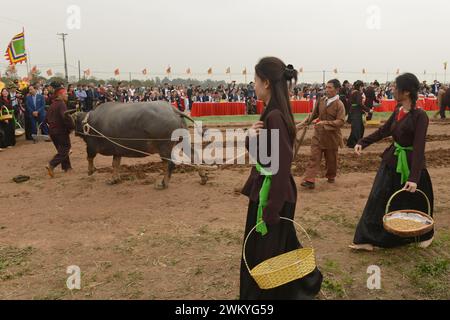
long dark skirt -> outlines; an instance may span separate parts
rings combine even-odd
[[[349,137],[347,142],[347,146],[350,148],[354,148],[359,140],[363,138],[365,130],[361,112],[353,109],[349,116],[350,117],[351,127],[351,133]]]
[[[0,148],[5,148],[11,146],[15,146],[16,142],[15,135],[15,121],[13,120],[9,120],[7,124],[6,121],[0,121],[0,131],[1,129],[0,138]]]
[[[403,238],[392,234],[386,231],[383,226],[383,220],[387,203],[390,197],[397,191],[403,188],[401,184],[401,177],[394,168],[390,168],[386,164],[382,163],[377,175],[371,192],[362,216],[356,230],[354,241],[355,244],[371,244],[379,247],[388,248],[405,245],[411,243],[425,241],[431,239],[434,234],[434,230],[420,237],[412,238]],[[415,194],[404,192],[396,196],[391,204],[390,212],[402,209],[413,209],[428,213],[427,203],[422,194],[417,192]],[[431,217],[433,214],[434,198],[431,180],[428,172],[425,168],[421,174],[421,178],[418,184],[418,188],[426,194],[430,201],[431,207]]]
[[[306,277],[273,289],[267,290],[260,289],[255,281],[251,276],[242,258],[241,264],[240,281],[240,300],[311,300],[319,293],[323,278],[321,272],[317,269],[312,273]],[[281,220],[278,225],[268,226],[268,233],[263,237],[254,231],[250,237],[246,249],[246,258],[251,269],[260,263],[266,260],[284,253],[300,248],[301,245],[297,237],[295,228],[291,222]],[[250,201],[248,211],[245,235],[246,237],[256,223],[258,206],[257,203]],[[283,208],[280,216],[292,219],[294,219],[295,209],[295,204],[286,203]]]

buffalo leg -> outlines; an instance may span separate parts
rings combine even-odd
[[[96,157],[96,153],[88,149],[87,148],[88,171],[88,175],[91,176],[92,176],[97,169],[95,168],[94,163],[94,158]]]
[[[204,168],[202,168],[199,164],[198,169],[198,173],[201,179],[201,185],[206,185],[206,184],[208,180],[208,171]],[[191,154],[194,158],[193,160],[192,158],[192,163],[194,163],[194,160],[199,158],[197,151],[194,147],[195,146],[191,146]]]
[[[175,164],[171,161],[164,160],[164,162],[167,162],[168,166],[167,165],[167,170],[162,181],[155,186],[156,189],[161,190],[167,189],[169,184],[170,179],[175,168]]]
[[[109,181],[109,185],[110,183],[111,185],[119,183],[121,181],[120,174],[120,167],[121,157],[117,156],[113,156],[113,175],[112,180]]]
[[[167,169],[163,178],[162,181],[156,184],[155,187],[158,190],[163,190],[168,188],[170,179],[172,175],[175,165],[173,161],[171,159],[172,154],[172,150],[175,144],[170,143],[167,143],[159,145],[159,152],[160,156],[163,161],[163,162],[167,163]]]

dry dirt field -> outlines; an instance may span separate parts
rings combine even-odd
[[[106,182],[111,176],[111,158],[99,157],[95,160],[99,172],[88,178],[84,141],[73,136],[72,174],[65,175],[58,169],[56,179],[50,179],[43,168],[54,153],[53,144],[44,142],[35,144],[20,140],[15,148],[0,152],[0,299],[237,299],[239,291],[239,270],[243,232],[248,200],[236,191],[246,181],[250,166],[234,166],[213,172],[206,186],[200,185],[199,175],[186,167],[178,167],[167,191],[156,191],[153,186],[155,180],[160,179],[161,165],[157,156],[144,159],[122,159],[122,184],[110,186]],[[450,122],[432,122],[428,133],[427,156],[429,170],[434,184],[435,198],[436,240],[430,248],[423,250],[414,245],[369,253],[354,253],[346,247],[352,242],[354,229],[365,204],[380,160],[379,155],[390,142],[384,141],[367,149],[362,158],[356,158],[350,150],[340,150],[340,175],[334,186],[321,179],[315,191],[302,191],[299,186],[308,155],[309,132],[300,156],[294,164],[294,171],[299,188],[299,196],[296,217],[312,237],[319,265],[325,278],[319,299],[450,299]],[[78,265],[82,271],[81,290],[69,291],[66,286],[66,267]],[[366,284],[369,265],[379,265],[382,272],[382,290],[368,290]],[[11,178],[21,174],[32,177],[27,183],[15,184]],[[348,126],[344,131],[345,137],[350,133]]]

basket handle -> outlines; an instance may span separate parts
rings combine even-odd
[[[263,221],[262,221],[259,223],[254,227],[251,230],[248,234],[245,240],[243,248],[243,258],[246,266],[250,274],[251,270],[247,262],[245,251],[250,235],[255,231],[257,227],[263,223],[265,222]],[[293,224],[299,227],[307,237],[312,248],[313,246],[312,241],[309,235],[303,227],[298,223],[291,219],[283,217],[280,217],[281,220],[285,220],[288,221],[293,222]]]
[[[402,189],[394,193],[389,200],[386,206],[386,209],[385,214],[388,214],[392,200],[399,194],[403,192],[406,192],[406,190]],[[428,215],[431,216],[431,206],[430,201],[427,196],[422,190],[418,189],[416,191],[422,194],[424,197],[427,203],[428,211]]]
[[[4,104],[1,108],[1,112],[3,115],[3,110],[7,110],[6,111],[9,116],[10,112],[9,110]]]

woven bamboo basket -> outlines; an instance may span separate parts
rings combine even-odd
[[[13,119],[13,114],[4,106],[3,106],[0,111],[0,121],[11,120]]]
[[[18,137],[22,136],[26,133],[24,129],[22,127],[18,121],[16,121],[16,123],[15,136]]]
[[[417,210],[409,209],[405,209],[392,212],[389,212],[392,200],[399,194],[402,192],[407,192],[404,190],[399,190],[391,196],[386,207],[386,214],[383,219],[383,224],[386,231],[401,237],[417,237],[425,234],[431,231],[434,227],[434,221],[431,215],[431,204],[426,194],[422,190],[417,190],[417,192],[423,195],[427,203],[428,209],[428,214]]]
[[[261,289],[272,289],[305,277],[314,271],[316,267],[315,253],[313,248],[311,239],[308,234],[301,225],[290,219],[282,217],[280,219],[292,222],[302,230],[306,235],[310,243],[311,247],[307,248],[301,248],[275,257],[268,260],[264,261],[252,269],[249,266],[245,254],[245,249],[250,235],[254,232],[258,225],[251,230],[245,240],[243,252],[243,259],[250,274]]]

